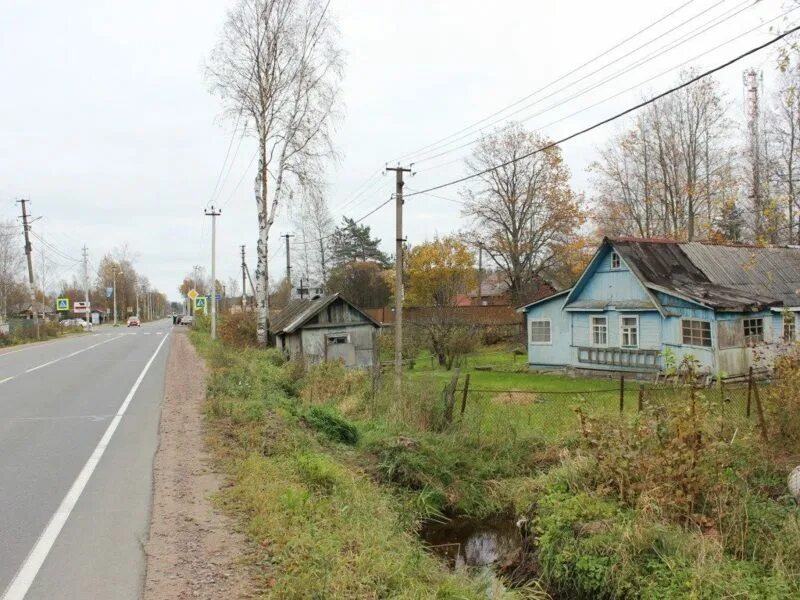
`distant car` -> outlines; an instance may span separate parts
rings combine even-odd
[[[128,318],[127,323],[127,327],[140,327],[141,325],[140,321],[138,317],[139,316],[132,316]]]
[[[180,318],[180,324],[183,325],[192,325],[193,321],[193,316],[191,315],[185,315]]]
[[[73,319],[64,319],[58,323],[63,327],[79,327],[82,329],[86,329],[90,326],[84,319],[78,318]]]

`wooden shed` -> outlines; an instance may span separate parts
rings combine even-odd
[[[292,358],[302,357],[311,364],[327,361],[341,360],[348,367],[370,368],[378,364],[377,336],[380,324],[339,294],[333,294],[314,299],[296,299],[291,301],[271,323],[271,329],[275,336],[276,346]]]

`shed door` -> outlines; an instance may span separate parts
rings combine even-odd
[[[346,366],[356,366],[355,346],[351,342],[349,334],[345,333],[326,334],[326,360],[333,361],[339,360],[343,361]]]

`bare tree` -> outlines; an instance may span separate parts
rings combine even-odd
[[[296,230],[300,232],[300,253],[304,268],[304,273],[318,284],[324,284],[328,277],[330,257],[330,241],[334,228],[334,223],[323,194],[316,192],[304,196],[299,212],[296,213],[294,218]]]
[[[20,227],[12,221],[0,222],[0,323],[6,322],[7,317],[9,301],[20,282],[24,263],[23,244]]]
[[[778,208],[778,212],[784,213],[787,224],[787,234],[779,237],[790,244],[800,242],[800,224],[797,219],[800,209],[800,194],[797,189],[800,178],[800,68],[796,56],[789,55],[786,62],[781,65],[778,87],[775,91],[773,101],[773,109],[770,113],[767,134],[772,141],[773,159],[771,164],[773,175],[773,192],[782,199],[783,209]]]
[[[715,80],[708,78],[660,100],[638,114],[600,150],[599,158],[589,167],[594,176],[594,200],[598,207],[597,220],[603,233],[614,235],[658,236],[692,240],[700,233],[709,235],[721,209],[735,193],[735,183],[732,178],[730,124],[725,115],[725,101]],[[694,71],[681,74],[684,80],[694,76]]]
[[[521,303],[536,284],[537,279],[555,260],[555,251],[558,246],[570,242],[585,218],[578,199],[569,186],[569,173],[558,146],[527,156],[548,144],[548,140],[515,124],[511,124],[482,139],[466,163],[469,170],[484,173],[475,179],[478,184],[463,191],[466,202],[464,214],[472,219],[473,227],[470,236],[475,245],[481,244],[491,259],[505,275],[514,302]]]
[[[259,234],[257,249],[256,289],[258,342],[266,346],[269,327],[269,308],[268,239],[279,203],[286,197],[292,198],[295,192],[318,189],[322,180],[322,164],[334,155],[331,136],[338,111],[339,81],[343,68],[342,53],[338,46],[338,31],[319,0],[240,0],[229,13],[220,41],[212,53],[207,72],[214,91],[219,94],[227,105],[227,113],[245,118],[245,131],[258,139],[259,167],[256,183]]]

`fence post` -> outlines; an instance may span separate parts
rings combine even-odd
[[[470,377],[470,373],[466,373],[465,379],[462,398],[461,409],[461,415],[463,416],[465,412],[466,405],[469,387]]]
[[[753,390],[755,398],[756,406],[762,437],[764,441],[768,441],[767,428],[764,415],[759,392],[757,385],[753,384]]]
[[[620,379],[620,384],[619,405],[619,409],[621,415],[624,410],[624,396],[625,376],[621,374]]]
[[[752,365],[749,369],[748,376],[747,403],[746,401],[746,417],[749,419],[751,415],[751,400],[753,384],[753,370]]]
[[[452,423],[453,412],[455,399],[454,397],[460,373],[460,368],[454,368],[450,383],[446,385],[443,393],[444,397],[444,420],[446,424]]]
[[[644,384],[640,383],[639,385],[638,398],[638,412],[641,412],[643,410],[644,394]]]

